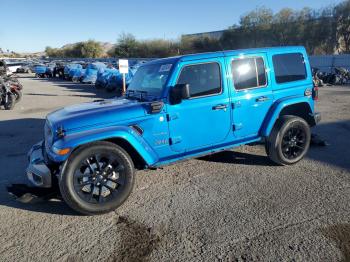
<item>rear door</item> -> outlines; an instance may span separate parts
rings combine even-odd
[[[231,77],[232,81],[229,82],[233,91],[232,94],[232,108],[233,128],[236,138],[241,139],[252,137],[257,137],[266,115],[273,102],[273,96],[270,78],[270,74],[266,53],[257,53],[259,54],[240,56],[236,56],[228,58],[229,67],[232,74]]]

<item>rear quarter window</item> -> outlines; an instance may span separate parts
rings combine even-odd
[[[303,55],[300,53],[290,53],[288,54],[280,54],[272,56],[275,74],[275,78],[277,83],[279,84],[297,81],[306,79],[307,75],[306,68]]]
[[[232,62],[232,73],[234,84],[235,90],[241,90],[260,87],[263,87],[267,85],[267,80],[265,67],[263,58],[259,57],[254,57],[252,58],[246,58],[234,60]]]

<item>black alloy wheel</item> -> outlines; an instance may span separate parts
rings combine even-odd
[[[288,116],[283,116],[277,120],[272,131],[269,137],[267,138],[265,148],[267,154],[272,161],[280,165],[289,165],[294,164],[301,160],[306,154],[309,148],[310,143],[311,139],[311,133],[309,124],[303,119],[299,117],[295,116],[287,115]]]
[[[299,127],[300,126],[292,126],[285,134],[283,137],[282,142],[282,151],[284,156],[288,159],[293,159],[297,158],[304,152],[306,145],[306,137],[307,135],[304,129]]]
[[[114,143],[102,141],[88,144],[81,147],[73,152],[64,165],[59,180],[59,185],[62,196],[66,203],[72,208],[80,213],[88,215],[102,214],[114,210],[122,204],[127,199],[131,192],[134,184],[134,165],[128,153],[122,148]]]
[[[82,161],[80,166],[76,170],[74,174],[74,187],[77,194],[87,202],[95,204],[96,203],[102,203],[114,200],[112,199],[118,197],[118,190],[120,192],[125,183],[125,173],[124,175],[125,168],[115,155],[108,153],[96,154],[90,156]]]

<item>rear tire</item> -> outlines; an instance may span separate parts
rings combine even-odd
[[[120,147],[110,142],[94,142],[74,151],[65,164],[61,175],[59,179],[59,187],[63,198],[70,207],[81,214],[92,215],[107,213],[116,209],[127,199],[131,192],[134,184],[134,166],[130,157],[126,151]]]
[[[272,161],[280,165],[291,165],[296,163],[300,161],[306,154],[309,148],[311,137],[311,133],[310,128],[307,122],[303,119],[299,117],[293,116],[284,116],[278,119],[269,137],[266,142],[265,148],[267,154]]]

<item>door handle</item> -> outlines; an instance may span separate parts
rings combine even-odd
[[[212,109],[213,110],[226,110],[227,109],[227,105],[224,104],[220,104],[220,105],[213,106]]]
[[[257,98],[256,101],[257,102],[264,102],[270,99],[266,96],[261,96]]]

